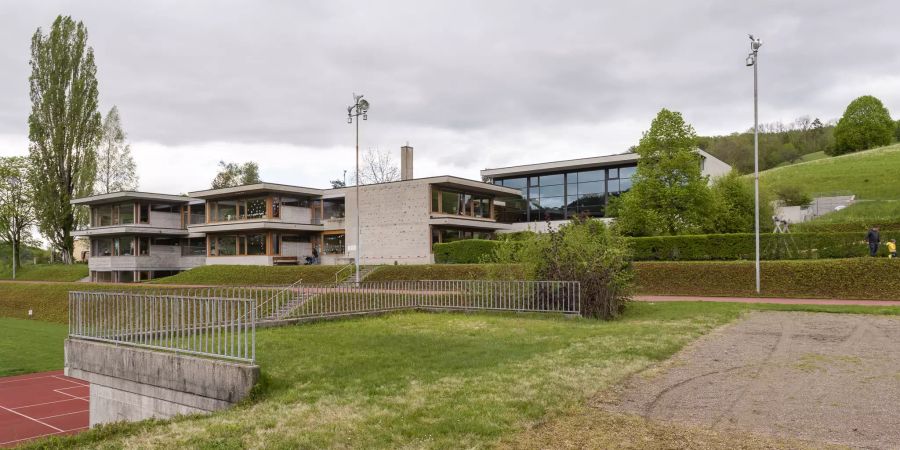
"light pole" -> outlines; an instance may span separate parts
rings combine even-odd
[[[746,66],[753,66],[754,80],[754,183],[755,205],[755,273],[756,291],[758,295],[761,292],[760,273],[760,233],[759,202],[759,161],[758,136],[758,51],[762,44],[759,38],[755,38],[751,33],[749,36],[751,43],[751,51],[746,60]]]
[[[356,117],[356,170],[355,180],[356,236],[355,270],[355,281],[357,285],[359,284],[361,251],[360,232],[360,199],[359,186],[360,182],[359,159],[359,115],[363,120],[367,120],[367,112],[369,108],[369,102],[363,99],[363,95],[356,95],[354,92],[354,104],[348,107],[348,123],[351,124],[354,122],[353,118]]]

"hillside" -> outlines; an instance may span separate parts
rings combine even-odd
[[[780,186],[790,185],[799,187],[812,196],[841,195],[853,194],[857,196],[858,203],[844,210],[827,215],[819,220],[825,222],[854,222],[894,220],[900,219],[900,184],[896,181],[900,172],[900,143],[889,146],[841,156],[818,159],[768,170],[760,173],[761,185],[766,189],[776,189]]]

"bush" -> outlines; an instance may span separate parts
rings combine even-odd
[[[806,193],[800,188],[794,185],[780,185],[775,190],[775,194],[778,200],[780,200],[784,206],[806,206],[813,202],[810,195]],[[768,217],[761,214],[761,218]]]
[[[533,280],[576,281],[580,282],[582,316],[606,319],[616,318],[623,312],[631,292],[632,275],[628,245],[625,240],[601,221],[587,218],[575,218],[571,222],[544,234],[537,234],[522,242],[504,241],[494,254],[494,259],[499,262],[516,262],[521,263],[528,278]]]
[[[441,264],[470,264],[484,262],[486,257],[492,254],[500,243],[497,241],[477,239],[468,239],[447,243],[440,243],[434,244],[433,249],[435,262]]]
[[[874,258],[857,258],[853,259],[802,261],[766,261],[761,264],[761,284],[763,296],[851,299],[900,299],[900,259]],[[753,262],[644,262],[634,263],[637,292],[641,294],[718,296],[755,296],[755,271]]]
[[[754,233],[724,234],[642,237],[629,239],[635,260],[680,260],[684,261],[699,260],[748,260],[754,258],[755,250]],[[866,231],[836,233],[801,233],[779,234],[767,233],[760,236],[761,259],[769,260],[792,259],[841,258],[868,256],[868,248],[864,241]],[[882,243],[892,238],[900,239],[900,231],[881,231]],[[879,254],[886,257],[886,249],[882,247]]]
[[[797,232],[853,232],[861,234],[865,234],[870,227],[878,226],[883,233],[887,231],[900,231],[900,222],[890,221],[852,222],[832,223],[814,221],[791,225],[791,230]]]

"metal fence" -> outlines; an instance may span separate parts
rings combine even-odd
[[[580,283],[572,281],[492,281],[470,280],[428,280],[424,281],[394,281],[335,284],[305,284],[298,282],[288,286],[224,287],[187,288],[179,287],[132,288],[126,291],[74,291],[69,293],[69,333],[71,337],[247,362],[255,361],[255,330],[257,324],[378,313],[400,310],[485,310],[581,314]]]
[[[271,321],[362,314],[407,309],[480,310],[565,313],[570,314],[580,314],[580,284],[573,281],[502,281],[462,280],[427,280],[423,281],[393,281],[338,284],[295,284],[269,297],[265,302],[261,302],[258,317],[263,321]]]
[[[96,291],[92,292],[74,291],[69,293],[69,337],[85,339],[246,362],[253,362],[255,358],[255,333],[258,290],[242,288],[168,289],[122,292]]]

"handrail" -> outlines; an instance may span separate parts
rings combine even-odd
[[[340,274],[346,270],[351,268],[354,267],[354,264],[348,264],[343,267],[338,271],[335,274],[335,284],[339,283],[342,279],[340,278]],[[346,277],[347,276],[343,277],[346,278]]]
[[[270,302],[277,298],[281,294],[293,289],[295,289],[302,284],[302,279],[300,279],[295,282],[282,288],[282,289],[269,296],[266,300],[256,306],[258,310],[263,311],[265,306]]]

